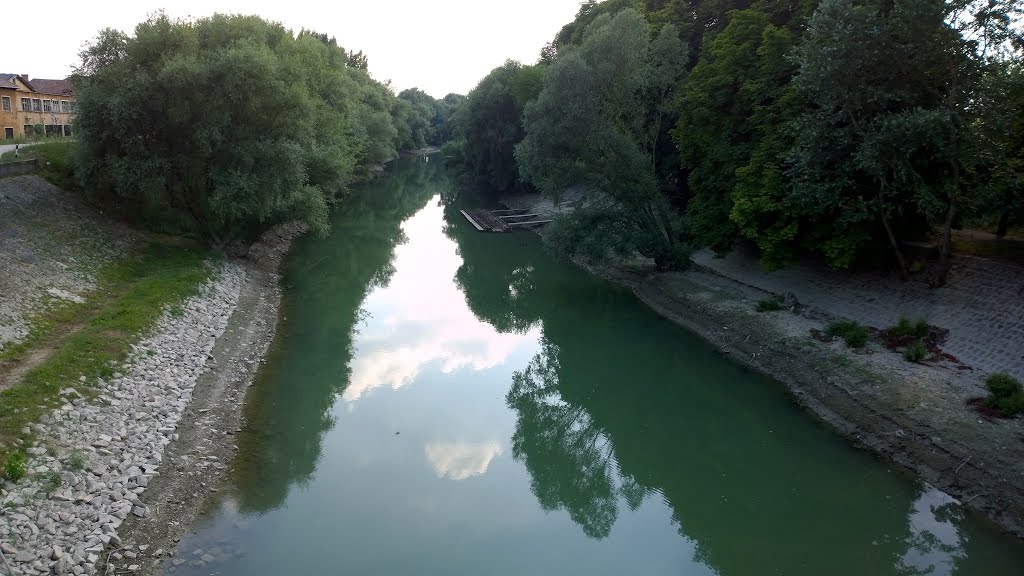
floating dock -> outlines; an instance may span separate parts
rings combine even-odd
[[[498,210],[479,209],[459,210],[463,215],[479,232],[506,232],[518,228],[529,228],[542,225],[552,221],[552,215],[521,209],[506,209]]]

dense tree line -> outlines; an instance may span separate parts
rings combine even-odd
[[[1024,97],[1020,0],[704,0],[590,0],[542,51],[535,67],[507,62],[480,81],[456,116],[449,152],[499,193],[530,186],[557,198],[573,185],[586,191],[574,215],[557,222],[551,234],[557,248],[589,256],[637,250],[666,268],[684,265],[687,247],[708,246],[724,254],[742,237],[758,245],[765,267],[782,267],[807,254],[816,254],[837,268],[862,263],[893,268],[905,276],[915,266],[905,253],[906,242],[933,239],[940,249],[933,279],[940,284],[948,271],[952,229],[967,224],[993,227],[1001,234],[1024,223],[1024,180],[1022,176]]]
[[[456,96],[438,102],[414,89],[396,97],[389,84],[371,78],[364,53],[347,51],[325,34],[304,30],[296,35],[282,26],[253,16],[218,15],[193,21],[175,20],[159,14],[138,25],[132,34],[106,29],[85,49],[75,77],[78,93],[76,171],[83,190],[96,202],[161,231],[194,233],[214,245],[249,240],[277,222],[301,217],[319,232],[326,231],[328,206],[343,196],[350,183],[368,177],[375,167],[395,157],[400,149],[419,147],[445,137]]]

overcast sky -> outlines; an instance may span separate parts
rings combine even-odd
[[[62,78],[70,74],[83,44],[93,39],[99,29],[110,27],[129,32],[149,14],[161,9],[175,17],[203,17],[217,12],[255,14],[279,22],[296,32],[304,26],[334,36],[345,49],[361,50],[368,55],[370,71],[376,79],[392,81],[398,90],[416,86],[439,98],[451,92],[467,93],[483,75],[509,58],[528,63],[535,62],[543,45],[576,14],[581,0],[194,0],[58,0],[41,4],[46,10],[6,11],[3,44],[18,49],[2,51],[0,73],[26,73],[35,78]]]

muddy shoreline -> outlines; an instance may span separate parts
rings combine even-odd
[[[852,442],[856,447],[870,451],[886,461],[892,462],[919,479],[953,496],[969,509],[991,520],[1002,530],[1024,540],[1024,480],[1003,460],[1011,454],[996,454],[1008,448],[993,439],[989,445],[967,436],[949,438],[950,429],[941,430],[868,392],[892,377],[879,373],[866,361],[851,369],[847,355],[843,359],[823,344],[794,344],[793,338],[751,310],[750,303],[745,301],[746,312],[738,308],[735,296],[719,294],[710,297],[706,285],[694,282],[687,291],[678,289],[688,274],[709,275],[707,270],[671,274],[673,284],[668,286],[665,275],[637,266],[591,266],[578,262],[581,267],[627,289],[658,314],[690,330],[738,361],[777,380],[788,390],[795,403],[809,411],[811,415]],[[1010,429],[1000,440],[1017,438],[1018,452],[1020,443],[1012,422],[992,422]],[[806,310],[804,316],[822,315],[822,311]],[[964,408],[968,420],[977,417]]]
[[[235,434],[242,428],[246,394],[256,377],[277,331],[281,293],[279,267],[293,240],[308,230],[302,223],[288,223],[267,232],[240,263],[245,267],[246,279],[224,334],[218,339],[195,386],[193,396],[176,430],[177,438],[168,445],[163,456],[165,471],[149,484],[144,497],[151,513],[144,517],[129,516],[121,527],[121,545],[108,547],[97,574],[127,573],[119,568],[130,563],[139,566],[132,574],[157,574],[166,561],[174,566],[176,544],[201,512],[210,495],[224,488],[237,446]]]

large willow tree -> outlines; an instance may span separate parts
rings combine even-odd
[[[79,98],[75,129],[79,140],[77,174],[87,194],[104,206],[115,207],[125,215],[161,230],[193,233],[215,246],[252,238],[277,222],[300,218],[322,233],[327,227],[327,206],[365,165],[393,157],[402,138],[403,113],[409,106],[365,73],[365,59],[354,59],[325,35],[303,32],[296,37],[281,25],[250,16],[215,16],[194,21],[173,20],[162,14],[138,25],[132,35],[106,29],[84,52],[76,76]]]
[[[562,48],[544,74],[543,87],[537,99],[527,105],[524,113],[525,139],[515,148],[522,178],[556,199],[570,186],[581,185],[588,191],[578,212],[556,225],[552,238],[568,252],[599,257],[611,251],[627,252],[633,250],[654,258],[659,268],[675,268],[685,263],[680,226],[663,189],[664,177],[659,169],[666,129],[673,124],[671,98],[683,75],[686,50],[674,25],[665,25],[653,36],[643,16],[630,8],[611,16],[603,14],[595,18],[583,34],[581,45]]]

